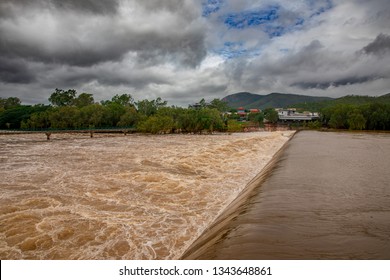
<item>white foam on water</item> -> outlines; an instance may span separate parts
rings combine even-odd
[[[45,134],[13,135],[0,135],[0,179],[0,258],[5,259],[177,259],[184,251],[225,208],[263,167],[291,136],[293,131],[232,134],[204,135],[169,135],[159,136],[137,135],[96,135],[91,139],[89,135],[65,134],[61,135],[53,134],[50,141],[43,141]]]

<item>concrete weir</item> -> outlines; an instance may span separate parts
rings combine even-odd
[[[0,134],[28,134],[43,133],[46,135],[46,139],[49,141],[51,140],[51,136],[56,133],[89,133],[91,139],[92,138],[94,137],[95,133],[121,133],[125,135],[125,136],[130,133],[134,133],[136,129],[132,128],[119,128],[117,129],[96,129],[92,130],[88,129],[81,130],[83,129],[77,130],[55,130],[45,131],[39,130],[35,131],[15,130],[0,131]]]

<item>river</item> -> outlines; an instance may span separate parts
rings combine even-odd
[[[293,131],[268,132],[204,135],[119,135],[95,134],[93,139],[87,134],[52,134],[50,142],[44,134],[0,135],[0,259],[178,259],[188,247],[225,209],[272,158],[275,153],[291,138]]]
[[[390,259],[390,134],[339,132],[322,132],[304,131],[296,134],[274,161],[271,167],[250,186],[248,191],[235,200],[214,224],[210,226],[182,257],[189,259],[371,259]]]

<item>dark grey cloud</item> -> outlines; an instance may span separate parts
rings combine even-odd
[[[312,71],[321,68],[324,64],[324,53],[325,53],[323,44],[317,39],[311,42],[296,53],[288,56],[286,58],[282,59],[280,65],[273,69],[280,73],[283,72],[296,72],[297,70],[302,71]]]
[[[250,91],[258,93],[268,93],[272,91],[341,96],[347,93],[380,94],[388,91],[390,84],[390,56],[389,45],[390,7],[387,0],[366,1],[362,0],[324,0],[320,1],[254,0],[243,1],[153,0],[0,0],[0,96],[13,95],[32,102],[45,102],[54,88],[74,88],[80,92],[86,91],[95,94],[95,100],[106,99],[118,92],[131,92],[136,99],[161,97],[176,104],[186,105],[204,98],[208,100],[240,91]],[[242,28],[229,28],[224,20],[231,15],[245,16],[246,22]],[[205,12],[205,6],[201,3],[217,3],[218,7]],[[266,19],[267,11],[277,11],[277,18]]]
[[[28,64],[24,61],[20,59],[14,58],[16,59],[9,59],[4,57],[0,57],[0,81],[10,83],[14,83],[27,84],[36,81],[35,75],[29,68]]]
[[[296,76],[294,75],[301,76],[300,73],[314,73],[319,71],[331,63],[338,63],[328,52],[320,41],[316,39],[294,52],[289,53],[276,60],[270,56],[264,56],[260,57],[255,61],[245,66],[241,65],[240,69],[248,69],[252,73],[267,77],[272,76],[280,77],[285,75]]]
[[[7,16],[7,17],[16,15],[12,12],[19,7],[25,7],[39,9],[39,10],[46,9],[55,9],[75,11],[83,13],[104,14],[113,14],[117,12],[118,6],[118,0],[53,0],[1,0],[0,5],[0,11],[2,11],[1,15]]]
[[[144,0],[142,1],[137,1],[137,5],[138,5],[144,9],[149,12],[154,12],[164,10],[175,13],[180,13],[188,17],[188,16],[192,18],[196,17],[200,13],[191,9],[191,1],[185,0],[167,0],[163,1],[159,0]]]
[[[293,51],[283,52],[276,56],[274,50],[253,60],[241,59],[228,63],[227,74],[235,83],[240,85],[240,88],[250,91],[257,91],[265,89],[271,90],[279,88],[287,89],[291,92],[304,90],[306,92],[312,90],[333,91],[338,88],[340,92],[344,88],[356,85],[363,85],[381,80],[386,80],[390,79],[390,66],[387,66],[390,61],[390,56],[367,56],[365,52],[347,51],[341,51],[328,47],[325,42],[315,39],[308,43]],[[383,35],[379,35],[372,43],[367,45],[372,53],[381,53],[387,49]]]
[[[390,78],[390,75],[376,58],[372,59],[367,59],[362,52],[353,53],[333,51],[324,47],[323,44],[317,40],[312,42],[298,53],[283,60],[282,63],[285,67],[282,71],[289,71],[293,81],[289,86],[305,89],[326,89],[336,87],[340,87],[358,84],[362,84],[384,78]],[[366,53],[382,54],[387,47],[382,33],[371,44],[367,45],[364,49]],[[298,75],[292,75],[292,69],[296,69]]]
[[[206,55],[206,51],[204,43],[204,31],[193,22],[196,18],[197,13],[193,11],[193,6],[189,5],[190,1],[123,1],[126,5],[118,7],[118,1],[76,1],[45,1],[31,1],[6,1],[0,7],[4,9],[12,5],[25,4],[14,11],[13,18],[6,18],[0,21],[0,55],[8,57],[21,57],[28,60],[50,63],[63,64],[79,66],[89,66],[108,61],[120,61],[127,52],[136,52],[141,57],[155,57],[154,61],[166,61],[172,59],[179,63],[193,67],[199,64]]]
[[[372,81],[376,79],[375,77],[355,77],[351,76],[353,77],[347,77],[342,79],[323,82],[324,81],[314,82],[298,82],[291,84],[291,86],[300,88],[301,89],[320,89],[324,90],[329,88],[332,87],[336,87],[349,85],[360,84],[370,81]]]
[[[116,12],[118,7],[118,0],[108,0],[110,1],[104,0],[65,0],[67,1],[59,0],[51,0],[49,2],[59,9],[64,9],[77,10],[83,12],[103,14],[109,13],[112,14]]]
[[[40,68],[40,73],[37,78],[41,84],[48,88],[66,87],[76,88],[82,85],[93,83],[108,87],[121,86],[129,87],[141,91],[150,84],[163,85],[161,84],[170,85],[170,80],[156,70],[150,68],[134,69],[126,64],[125,62],[113,63],[109,62],[107,63],[91,67],[85,67],[63,66],[59,68],[53,65],[46,65]]]
[[[40,62],[44,63],[63,64],[78,66],[90,66],[102,62],[112,60],[120,60],[126,51],[126,49],[122,46],[115,45],[110,49],[96,45],[90,44],[80,44],[76,41],[73,42],[64,40],[64,45],[55,49],[47,49],[42,45],[38,45],[31,43],[26,40],[21,41],[17,41],[7,36],[3,36],[0,40],[0,48],[1,56],[12,58],[22,58],[28,61]]]
[[[1,56],[12,57],[21,57],[27,60],[38,61],[46,63],[64,64],[78,66],[89,66],[103,62],[110,61],[120,61],[127,52],[135,52],[139,54],[140,58],[152,59],[154,63],[163,62],[172,59],[179,63],[193,67],[199,64],[206,55],[206,50],[203,41],[204,37],[201,31],[196,29],[183,33],[162,33],[150,31],[139,33],[131,28],[125,29],[118,33],[116,31],[106,28],[102,30],[90,30],[90,41],[83,41],[69,33],[61,32],[54,36],[53,40],[59,40],[62,42],[48,42],[56,45],[52,48],[42,43],[36,43],[34,38],[32,42],[27,38],[16,38],[11,34],[4,34],[0,40],[0,48]]]
[[[105,99],[110,97],[116,88],[142,94],[139,98],[151,97],[155,98],[160,94],[151,92],[157,88],[167,92],[186,92],[185,87],[177,87],[174,83],[182,83],[187,77],[180,77],[181,72],[195,71],[207,54],[204,42],[205,34],[202,21],[198,17],[193,1],[122,1],[114,8],[94,8],[87,12],[88,3],[68,2],[62,7],[60,2],[40,1],[28,1],[18,6],[11,1],[2,2],[1,9],[8,5],[9,10],[13,12],[12,16],[0,18],[0,59],[2,63],[0,74],[0,94],[10,94],[10,88],[14,88],[14,96],[32,95],[21,100],[34,100],[33,94],[37,96],[37,102],[47,102],[47,97],[54,88],[74,88],[80,91],[88,91],[96,94],[96,99]],[[22,87],[28,84],[31,91],[26,92]]]
[[[376,37],[374,41],[363,48],[363,52],[368,53],[366,54],[382,55],[389,54],[390,52],[390,36],[386,34],[381,34],[380,34]]]

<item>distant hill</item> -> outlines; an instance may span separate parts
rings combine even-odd
[[[317,102],[305,102],[297,103],[292,105],[293,107],[298,108],[305,110],[312,111],[318,111],[325,107],[332,106],[338,104],[345,104],[360,105],[372,103],[390,104],[390,93],[376,97],[372,96],[367,96],[349,95],[342,97],[330,100],[325,100]]]
[[[230,95],[229,95],[225,97],[221,100],[227,102],[229,107],[234,108],[243,107],[247,107],[247,105],[251,104],[259,100],[262,96],[255,94],[247,92],[241,92]]]
[[[224,97],[222,100],[228,103],[228,106],[232,108],[245,107],[243,108],[249,109],[254,108],[263,109],[271,107],[276,108],[281,108],[290,106],[294,104],[301,103],[308,103],[324,101],[329,101],[333,98],[325,97],[317,97],[301,95],[293,94],[275,93],[271,93],[267,95],[263,95],[255,94],[247,92],[240,92]]]

